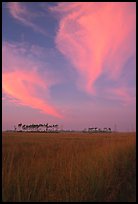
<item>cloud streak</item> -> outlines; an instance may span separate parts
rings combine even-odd
[[[40,62],[37,62],[32,59],[27,57],[27,54],[23,55],[24,51],[26,54],[25,48],[15,44],[4,43],[3,46],[2,58],[3,60],[2,65],[3,69],[2,80],[2,87],[4,94],[8,95],[8,96],[12,97],[14,102],[19,104],[28,106],[32,108],[40,110],[43,113],[51,115],[55,117],[62,118],[62,116],[56,109],[56,108],[51,105],[38,95],[39,92],[44,92],[48,100],[49,97],[50,99],[50,87],[56,83],[57,83],[57,81],[51,78],[51,80],[48,78],[52,75],[49,75],[46,71],[46,75],[44,71],[43,72],[44,78],[39,74],[39,70],[41,66],[42,66]]]
[[[77,71],[78,75],[77,84],[79,88],[86,92],[90,94],[96,94],[96,90],[95,83],[98,78],[104,73],[106,73],[106,78],[117,82],[120,78],[122,72],[125,71],[125,65],[127,61],[130,57],[135,55],[135,40],[136,36],[135,32],[136,22],[136,10],[134,2],[121,2],[117,3],[111,2],[97,2],[99,3],[91,2],[73,2],[69,3],[60,3],[56,6],[51,8],[51,11],[59,14],[60,20],[59,29],[55,40],[57,47],[64,56],[70,60],[74,67]],[[124,95],[120,93],[120,97],[125,95],[124,91]],[[121,86],[121,93],[123,90]]]
[[[7,2],[7,7],[9,10],[9,12],[13,18],[20,22],[26,26],[30,27],[31,28],[35,31],[47,36],[47,32],[43,29],[41,28],[33,22],[33,19],[39,16],[37,16],[32,12],[28,9],[27,8],[23,2],[9,2],[8,4]]]

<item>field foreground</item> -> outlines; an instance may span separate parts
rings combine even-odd
[[[60,202],[64,201],[107,202],[136,202],[136,137],[135,133],[96,133],[91,134],[87,133],[25,133],[21,132],[15,133],[6,132],[2,134],[2,198],[4,202],[10,201],[13,202],[29,201],[46,202],[51,201]]]

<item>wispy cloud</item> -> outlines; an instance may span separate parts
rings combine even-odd
[[[7,3],[7,8],[8,8],[10,13],[12,17],[26,26],[27,26],[31,28],[35,31],[47,36],[47,32],[42,28],[39,26],[34,22],[32,21],[36,18],[34,17],[38,17],[37,15],[29,10],[23,2],[11,2]]]
[[[59,29],[55,40],[57,47],[63,55],[64,55],[71,61],[78,73],[78,77],[77,84],[79,88],[85,91],[90,94],[96,94],[95,83],[98,78],[105,72],[107,74],[107,78],[116,82],[120,79],[121,73],[125,70],[125,66],[127,61],[130,57],[135,55],[135,40],[136,36],[135,32],[136,22],[136,13],[135,2],[121,2],[117,3],[111,2],[97,2],[99,3],[91,2],[72,2],[68,3],[59,3],[58,6],[52,7],[51,11],[55,12],[60,15],[60,20]],[[120,97],[125,97],[124,95],[114,92],[114,94],[120,95]]]
[[[43,75],[40,75],[39,70],[43,64],[41,64],[41,62],[36,60],[31,57],[28,57],[28,54],[26,48],[22,46],[22,47],[17,44],[11,44],[7,42],[3,43],[2,62],[3,71],[2,78],[2,88],[4,93],[13,98],[14,102],[19,104],[21,105],[25,105],[39,110],[43,113],[44,113],[57,117],[61,118],[62,116],[61,115],[53,105],[48,102],[48,99],[50,99],[50,87],[57,83],[57,82],[56,78],[54,81],[54,75],[53,77],[51,73],[49,74],[47,70],[43,71]],[[40,92],[45,93],[45,99],[42,97],[40,97]]]
[[[108,88],[108,90],[106,90],[106,94],[108,99],[116,101],[119,101],[122,105],[126,106],[133,105],[135,108],[136,100],[135,93],[133,89],[132,88],[128,88],[127,86],[127,88],[122,86],[123,87]]]

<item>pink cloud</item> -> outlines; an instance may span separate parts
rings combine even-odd
[[[33,22],[33,18],[37,17],[37,15],[27,9],[27,8],[23,2],[11,2],[7,3],[7,8],[8,8],[11,15],[11,16],[23,24],[27,26],[32,28],[35,31],[39,32],[44,35],[47,35],[47,32],[41,28]]]
[[[27,57],[27,55],[23,55],[21,49],[20,45],[14,44],[5,43],[3,44],[2,61],[2,66],[3,70],[2,79],[2,85],[3,93],[11,98],[12,98],[12,102],[15,102],[16,104],[25,105],[39,110],[43,113],[44,113],[60,118],[63,116],[56,110],[56,108],[51,105],[39,96],[39,92],[45,93],[47,100],[50,99],[50,87],[57,83],[57,82],[56,78],[54,81],[54,76],[53,76],[46,71],[43,70],[43,77],[39,74],[39,70],[42,66],[40,62],[31,58]],[[21,48],[25,49],[25,46]]]
[[[38,84],[39,84],[40,88],[45,88],[46,91],[47,89],[47,88],[44,83],[39,76],[40,75],[37,75],[31,71],[15,71],[13,72],[3,73],[2,77],[3,81],[2,86],[4,92],[9,95],[18,100],[19,104],[26,105],[32,108],[34,108],[40,110],[41,110],[41,112],[49,114],[60,118],[61,116],[56,110],[56,109],[44,101],[44,100],[37,98],[37,93],[35,93],[35,89]],[[13,101],[16,102],[18,101]]]
[[[127,106],[131,105],[134,107],[135,107],[136,101],[135,93],[133,88],[129,88],[124,86],[119,86],[121,87],[112,88],[114,87],[109,87],[104,94],[105,94],[107,99],[112,100],[119,101],[119,104],[120,102],[123,106]]]
[[[3,72],[10,71],[23,70],[27,72],[29,70],[39,73],[39,74],[42,73],[41,76],[47,85],[49,87],[54,85],[60,82],[61,79],[59,80],[57,75],[54,74],[46,61],[48,59],[47,54],[48,51],[43,48],[39,47],[41,46],[32,45],[34,44],[31,45],[27,43],[15,43],[3,42],[2,49],[2,62]],[[42,58],[45,60],[44,62],[42,59]]]
[[[95,83],[99,76],[104,72],[108,73],[108,78],[115,81],[119,78],[126,62],[135,52],[135,35],[136,19],[135,2],[120,2],[116,3],[112,2],[97,2],[99,3],[91,2],[72,2],[70,3],[59,3],[58,6],[52,7],[51,10],[60,14],[60,23],[56,38],[56,44],[61,53],[67,57],[71,62],[74,66],[78,73],[78,77],[77,84],[80,88],[88,93],[95,93]]]

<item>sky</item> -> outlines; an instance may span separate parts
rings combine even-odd
[[[97,127],[102,128],[106,127],[115,128],[119,131],[135,131],[136,127],[136,2],[49,2],[3,2],[2,5],[2,130],[13,129],[18,123],[27,124],[39,124],[41,123],[58,124],[60,128],[67,129],[82,130],[89,127]]]

